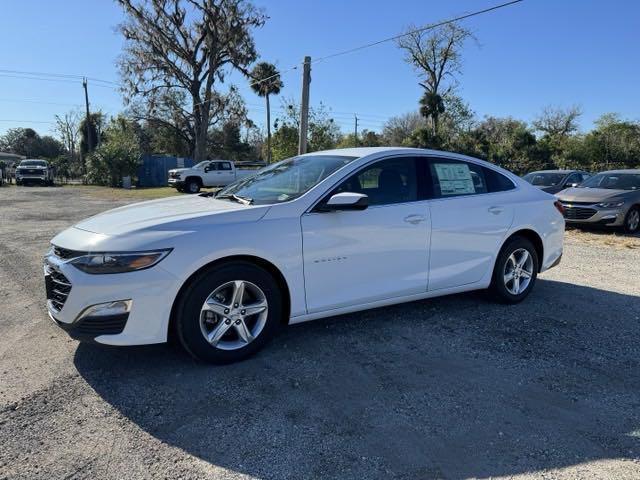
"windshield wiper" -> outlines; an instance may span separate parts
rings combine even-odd
[[[214,197],[217,199],[229,199],[242,204],[246,205],[250,205],[253,203],[253,199],[248,197],[241,196],[234,194],[226,194],[224,195],[218,195]]]

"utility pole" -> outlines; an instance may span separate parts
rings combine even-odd
[[[354,134],[354,139],[355,147],[358,147],[358,119],[357,114],[354,114],[355,123]]]
[[[305,55],[303,67],[302,92],[301,104],[300,121],[299,141],[298,152],[299,155],[306,153],[307,149],[307,136],[308,126],[309,104],[309,89],[310,83],[311,57]]]
[[[86,117],[85,121],[86,131],[86,149],[87,155],[92,149],[92,142],[90,124],[90,116],[88,94],[87,83],[87,79],[83,77],[83,86],[85,94]],[[83,173],[87,174],[86,173],[86,154],[82,161]]]

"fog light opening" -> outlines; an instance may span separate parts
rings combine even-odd
[[[131,298],[126,300],[120,300],[97,304],[87,307],[79,316],[77,320],[87,317],[97,317],[121,315],[130,313],[132,302]]]

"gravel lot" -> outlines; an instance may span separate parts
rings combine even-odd
[[[79,344],[51,323],[45,312],[41,262],[51,236],[82,218],[124,203],[92,196],[87,188],[0,188],[0,478],[49,479],[92,478],[249,478],[272,479],[303,478],[485,478],[640,479],[640,240],[599,233],[568,232],[564,262],[541,276],[533,294],[520,306],[491,304],[481,293],[452,296],[312,322],[287,329],[259,355],[238,365],[215,367],[195,363],[177,347],[163,346],[118,348]]]

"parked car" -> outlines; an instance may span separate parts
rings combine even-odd
[[[392,304],[487,288],[503,303],[520,303],[532,290],[538,273],[559,264],[563,251],[564,219],[554,198],[495,165],[465,156],[429,150],[381,147],[346,149],[311,153],[278,162],[213,194],[162,199],[121,207],[85,220],[54,237],[45,261],[48,312],[58,325],[74,337],[112,345],[132,345],[165,342],[172,331],[193,356],[208,361],[222,363],[239,360],[259,350],[280,326]]]
[[[38,159],[26,159],[21,161],[15,172],[16,185],[22,185],[28,183],[38,183],[51,186],[54,182],[54,169],[47,161]]]
[[[603,172],[593,176],[579,186],[561,191],[556,195],[564,207],[564,215],[568,224],[578,224],[601,225],[613,227],[623,227],[627,233],[637,233],[640,229],[640,169],[634,170],[616,170]]]
[[[548,193],[554,194],[566,188],[577,186],[592,175],[584,171],[572,170],[544,170],[529,173],[524,176],[524,180]]]
[[[198,193],[202,187],[222,187],[230,184],[244,177],[255,174],[256,170],[245,170],[237,169],[233,162],[224,160],[207,160],[201,162],[190,168],[182,168],[172,169],[168,171],[169,176],[168,181],[169,186],[175,187],[179,191],[185,191],[189,193]]]

